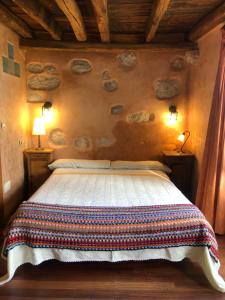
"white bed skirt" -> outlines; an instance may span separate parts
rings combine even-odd
[[[29,263],[36,265],[48,260],[55,259],[64,262],[86,262],[103,261],[110,262],[133,261],[140,261],[158,259],[162,259],[177,262],[189,257],[192,262],[197,262],[202,268],[206,277],[212,286],[212,287],[221,292],[225,293],[225,282],[218,272],[220,264],[215,262],[210,255],[207,247],[185,247],[161,249],[130,250],[128,251],[78,251],[62,249],[39,249],[35,248],[33,249],[24,245],[16,247],[10,251],[7,260],[7,265],[8,273],[0,278],[0,286],[8,282],[12,279],[17,268],[25,263]]]

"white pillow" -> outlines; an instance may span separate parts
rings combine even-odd
[[[111,161],[111,168],[114,169],[125,169],[144,170],[155,170],[162,171],[167,173],[171,173],[171,169],[165,165],[158,161]]]
[[[110,168],[110,161],[108,160],[94,160],[76,159],[59,159],[48,165],[49,169],[53,170],[59,168],[75,168],[94,169],[106,169]]]

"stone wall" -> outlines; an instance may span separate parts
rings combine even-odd
[[[41,112],[42,103],[47,99],[52,99],[55,115],[53,122],[48,124],[46,137],[42,137],[43,145],[52,147],[56,149],[56,157],[73,157],[99,159],[119,159],[142,160],[159,158],[163,149],[174,149],[177,142],[177,135],[186,128],[187,84],[187,77],[189,66],[186,56],[191,53],[177,52],[152,52],[144,50],[129,51],[123,50],[92,52],[45,50],[27,50],[26,60],[27,70],[27,99],[30,111],[31,121]],[[170,104],[177,104],[178,114],[178,121],[175,126],[169,127],[165,124]],[[37,137],[33,137],[30,145],[35,145]]]

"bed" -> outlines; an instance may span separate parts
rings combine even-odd
[[[50,168],[55,169],[49,178],[28,201],[24,201],[11,219],[3,250],[3,256],[7,261],[8,273],[0,279],[0,284],[4,284],[12,279],[17,268],[24,263],[29,263],[37,265],[46,260],[55,259],[65,262],[104,261],[113,262],[136,260],[165,259],[171,261],[180,261],[187,257],[201,266],[212,287],[221,292],[225,292],[225,283],[218,272],[220,266],[217,245],[213,230],[202,214],[175,186],[166,173],[170,170],[158,162],[142,162],[138,163],[114,162],[103,162],[88,163],[80,165],[70,160],[61,160]]]

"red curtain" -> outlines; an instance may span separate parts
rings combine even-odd
[[[216,233],[221,234],[225,234],[225,26],[222,30],[222,41],[220,57],[216,80],[213,97],[206,140],[202,166],[197,193],[196,205],[202,210],[208,220],[214,228]]]

